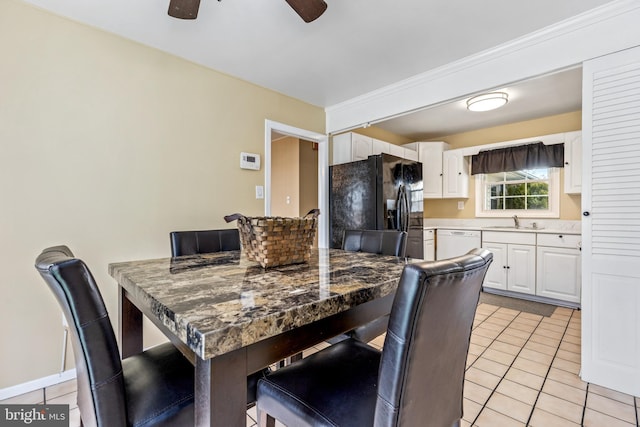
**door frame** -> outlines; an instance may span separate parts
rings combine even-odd
[[[329,158],[328,136],[267,119],[265,122],[265,159],[264,163],[265,185],[265,216],[271,216],[271,143],[272,145],[271,136],[273,131],[282,134],[314,142],[318,144],[318,206],[320,213],[318,227],[318,244],[319,248],[328,248],[328,233],[329,225],[328,216],[328,168]]]

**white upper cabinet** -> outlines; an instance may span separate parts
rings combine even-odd
[[[565,156],[564,175],[564,190],[566,194],[581,194],[582,190],[582,131],[571,132],[565,133],[564,152]]]
[[[404,159],[405,151],[404,147],[393,144],[388,144],[389,152],[387,153]]]
[[[405,148],[404,149],[404,158],[409,160],[418,161],[419,161],[419,157],[418,153],[415,149]]]
[[[367,159],[370,155],[388,154],[411,160],[418,161],[418,153],[406,147],[400,146],[352,132],[333,136],[333,155],[332,164],[338,164]]]
[[[418,160],[422,163],[423,169],[423,196],[425,199],[436,198],[442,198],[443,179],[442,170],[442,153],[450,147],[446,142],[417,142],[405,145],[406,148],[414,148],[418,153]]]
[[[333,164],[338,164],[367,159],[367,157],[373,154],[373,140],[369,137],[355,133],[345,133],[333,137]]]
[[[468,158],[462,155],[462,152],[458,150],[443,151],[443,167],[442,171],[443,177],[443,198],[469,198],[469,169]]]
[[[375,155],[381,154],[390,152],[389,151],[389,146],[390,144],[384,141],[378,139],[372,138],[372,154]]]
[[[416,149],[418,153],[418,160],[423,164],[423,196],[425,199],[444,198],[468,198],[469,182],[468,162],[467,157],[463,156],[461,151],[457,150],[449,150],[449,144],[443,142],[435,141],[433,142],[417,142],[405,145],[406,148]]]

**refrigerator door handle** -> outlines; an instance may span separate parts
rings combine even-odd
[[[407,219],[408,213],[406,208],[407,208],[406,190],[404,185],[400,185],[398,193],[398,224],[397,231],[407,231]]]
[[[403,189],[401,185],[398,189],[397,197],[396,198],[395,215],[394,222],[393,226],[395,230],[401,231],[403,214],[402,215],[403,206],[402,191]]]
[[[410,215],[410,209],[409,202],[406,189],[406,186],[403,186],[403,191],[404,207],[403,211],[404,215],[404,222],[403,231],[404,231],[408,232]]]

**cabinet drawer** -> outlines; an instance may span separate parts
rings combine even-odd
[[[423,240],[433,240],[435,234],[433,229],[429,229],[427,230],[423,230]]]
[[[482,231],[482,238],[483,242],[506,243],[511,244],[536,245],[536,237],[535,233],[519,232],[506,232]]]
[[[581,235],[565,234],[553,234],[539,233],[537,236],[537,242],[538,246],[558,247],[565,248],[571,248],[575,249],[580,247],[581,241]]]

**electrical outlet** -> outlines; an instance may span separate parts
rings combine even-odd
[[[458,210],[464,210],[464,201],[458,201]]]

